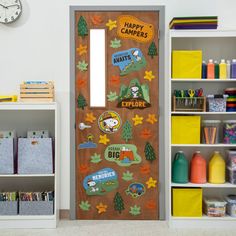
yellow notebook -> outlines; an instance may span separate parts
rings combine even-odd
[[[175,79],[179,79],[183,78],[190,79],[199,79],[203,76],[201,76],[202,72],[202,51],[198,50],[194,51],[188,50],[184,51],[174,50],[172,53],[172,78]]]

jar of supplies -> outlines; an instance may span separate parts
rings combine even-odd
[[[215,144],[219,143],[219,129],[221,121],[219,120],[203,120],[202,123],[202,143],[205,144]]]
[[[236,120],[224,120],[223,123],[223,139],[225,144],[236,144]]]

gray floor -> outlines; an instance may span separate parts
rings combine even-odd
[[[236,235],[235,231],[224,229],[226,230],[206,229],[187,229],[169,229],[166,222],[160,221],[61,221],[57,229],[53,230],[0,230],[0,236],[114,236],[168,236],[172,235],[181,236],[230,236]]]

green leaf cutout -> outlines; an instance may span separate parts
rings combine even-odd
[[[80,209],[84,211],[89,211],[90,210],[90,206],[91,206],[88,201],[81,201],[81,203],[79,205]]]
[[[141,213],[141,207],[139,207],[136,205],[132,206],[134,207],[130,207],[130,209],[129,213],[134,216],[142,214]]]
[[[88,63],[87,63],[83,60],[84,61],[79,61],[77,65],[77,67],[80,71],[85,72],[83,71],[87,71]]]
[[[117,92],[114,92],[110,91],[110,92],[107,96],[109,102],[112,102],[117,100],[118,98],[117,94],[115,93]]]
[[[117,48],[121,47],[121,40],[119,40],[115,38],[115,39],[110,41],[110,47],[113,48]]]
[[[93,157],[92,155],[91,158],[90,162],[94,163],[98,163],[102,161],[101,156],[100,154],[94,153]]]
[[[128,171],[127,171],[123,173],[122,179],[126,181],[131,181],[133,178],[133,173],[132,173]]]

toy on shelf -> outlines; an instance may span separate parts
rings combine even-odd
[[[17,95],[11,95],[9,96],[0,96],[0,102],[17,102]]]
[[[185,111],[189,112],[193,111],[198,112],[205,112],[206,110],[206,99],[203,95],[203,90],[201,87],[200,89],[192,90],[194,89],[182,90],[174,90],[173,105],[173,111]]]
[[[53,102],[54,100],[54,83],[51,81],[27,81],[20,85],[20,101],[23,102]]]

